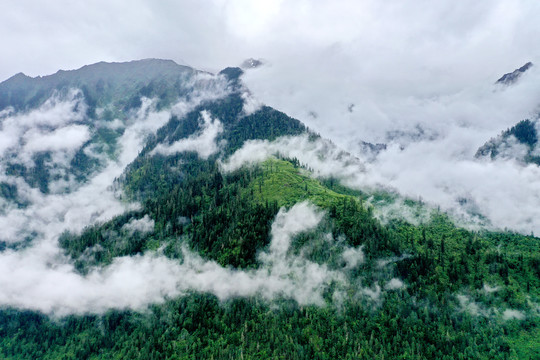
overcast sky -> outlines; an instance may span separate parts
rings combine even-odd
[[[271,62],[302,59],[307,55],[325,57],[324,67],[339,67],[343,76],[349,70],[360,71],[366,79],[385,80],[384,74],[389,67],[404,73],[400,80],[408,73],[420,78],[435,78],[449,88],[468,77],[479,79],[491,78],[538,56],[537,40],[540,26],[537,19],[540,9],[537,1],[504,0],[476,1],[373,1],[341,0],[331,1],[229,0],[183,0],[179,1],[119,0],[97,0],[81,2],[62,0],[47,2],[32,0],[4,2],[0,16],[0,26],[3,36],[3,54],[0,58],[0,80],[19,72],[34,76],[52,73],[59,69],[71,69],[99,61],[121,61],[152,57],[168,58],[200,68],[215,70],[238,63],[246,57],[262,57]]]

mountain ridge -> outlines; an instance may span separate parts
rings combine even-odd
[[[144,92],[144,87],[153,84],[164,89],[157,89],[164,91],[172,88],[175,82],[182,81],[199,73],[203,73],[186,66],[176,64],[173,60],[151,59],[145,59],[126,62],[100,62],[82,67],[74,70],[62,70],[50,75],[34,77],[30,77],[20,73],[0,83],[0,111],[4,109],[9,105],[19,110],[34,107],[42,103],[53,94],[53,90],[61,90],[67,88],[81,88],[85,92],[89,102],[95,101],[99,104],[103,103],[104,98],[121,95],[126,96],[130,93]],[[147,95],[152,95],[152,90],[146,90]]]
[[[521,76],[534,65],[533,64],[532,62],[527,62],[527,63],[510,73],[505,74],[496,81],[496,84],[509,85],[513,84],[518,81]]]

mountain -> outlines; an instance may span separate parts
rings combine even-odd
[[[538,147],[538,134],[540,127],[539,118],[534,119],[526,119],[519,122],[511,128],[505,130],[498,136],[489,140],[476,151],[475,158],[504,159],[513,159],[526,164],[533,164],[540,165],[540,150]],[[530,61],[524,65],[511,73],[504,74],[497,82],[497,84],[509,85],[514,83],[529,69],[534,65]]]
[[[265,63],[260,59],[256,59],[250,58],[242,62],[241,68],[246,69],[256,68],[261,66]]]
[[[65,71],[61,70],[52,75],[41,77],[32,78],[20,73],[8,79],[0,84],[0,111],[9,106],[18,110],[22,110],[39,106],[55,92],[65,92],[71,88],[81,89],[89,106],[89,114],[93,114],[95,107],[113,105],[121,110],[127,110],[138,103],[140,96],[158,96],[164,107],[172,97],[181,95],[189,89],[181,85],[198,72],[186,66],[179,65],[170,60],[147,59],[122,63],[110,63],[102,62],[85,66],[77,70]]]
[[[4,123],[4,131],[11,138],[0,147],[0,161],[5,168],[4,173],[12,178],[0,180],[0,196],[24,206],[27,201],[16,193],[23,193],[21,186],[28,185],[44,194],[70,191],[104,166],[108,159],[114,159],[118,154],[117,141],[125,130],[129,117],[146,106],[145,99],[157,99],[153,106],[158,110],[169,107],[180,98],[187,99],[198,97],[201,92],[213,91],[220,87],[224,89],[227,85],[224,81],[188,67],[179,65],[169,60],[148,59],[123,63],[108,63],[102,62],[70,71],[59,71],[53,75],[32,78],[19,73],[0,84],[0,117],[10,116]],[[13,177],[24,179],[25,184],[13,182]],[[64,146],[57,145],[64,140]]]
[[[1,183],[0,244],[0,357],[11,359],[65,358],[69,359],[274,358],[306,359],[473,358],[486,359],[533,358],[538,357],[540,266],[538,238],[505,231],[469,230],[457,226],[449,215],[385,189],[350,188],[342,174],[362,174],[366,165],[282,112],[256,102],[242,82],[243,69],[232,67],[215,74],[204,73],[160,59],[116,64],[101,63],[36,79],[19,74],[0,85],[3,110],[0,116]],[[96,161],[94,166],[86,166],[77,153]],[[384,145],[375,145],[373,152],[384,150]]]
[[[515,159],[525,163],[531,163],[540,165],[540,150],[538,147],[538,130],[540,126],[538,119],[534,120],[525,119],[521,121],[514,126],[502,132],[498,137],[491,139],[478,149],[475,157],[479,158],[502,159]]]
[[[514,84],[522,75],[524,73],[533,66],[533,62],[527,62],[526,64],[510,73],[507,73],[497,80],[496,84],[509,85]]]

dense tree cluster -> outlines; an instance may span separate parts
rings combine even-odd
[[[334,254],[346,247],[362,247],[366,260],[350,273],[351,286],[339,302],[327,295],[324,306],[302,306],[289,299],[280,298],[270,302],[256,297],[236,298],[221,302],[211,294],[193,293],[151,306],[148,312],[110,311],[103,315],[69,316],[58,319],[34,312],[0,309],[0,357],[28,359],[262,359],[531,359],[540,357],[538,307],[540,284],[540,257],[537,238],[506,232],[469,231],[455,226],[445,214],[434,212],[429,220],[417,226],[402,220],[378,221],[365,193],[344,188],[333,179],[321,181],[309,177],[297,159],[273,159],[257,166],[243,168],[233,173],[222,173],[216,161],[221,156],[228,156],[249,139],[272,139],[284,135],[295,135],[306,131],[302,124],[266,106],[247,116],[242,115],[242,98],[236,93],[221,100],[203,104],[182,119],[172,117],[167,125],[158,131],[116,184],[123,187],[127,198],[141,202],[143,208],[87,228],[79,235],[64,233],[59,243],[83,275],[93,266],[109,264],[115,257],[137,254],[161,248],[166,256],[182,261],[181,246],[186,245],[203,256],[231,269],[247,269],[260,267],[257,254],[267,249],[272,222],[281,207],[308,199],[326,211],[319,228],[295,237],[291,251],[301,252],[312,261],[337,269],[343,266]],[[171,143],[200,131],[199,114],[204,109],[223,123],[221,153],[202,160],[194,151],[165,156],[150,154],[158,143]],[[154,231],[134,232],[126,230],[126,223],[145,216],[153,220]],[[375,300],[363,295],[359,288],[379,284],[384,288]],[[390,278],[400,278],[404,284],[390,292],[384,289]],[[524,319],[503,316],[506,309],[518,311]],[[0,191],[8,196],[13,189],[0,183]],[[318,241],[322,234],[331,234],[332,241]]]

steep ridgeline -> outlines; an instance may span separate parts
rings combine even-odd
[[[496,84],[506,85],[510,85],[516,83],[523,74],[533,66],[533,62],[527,62],[526,64],[510,73],[507,73],[497,80]]]
[[[103,62],[84,66],[78,70],[65,71],[61,70],[52,75],[32,78],[20,73],[8,79],[0,84],[0,111],[10,107],[18,111],[34,109],[41,105],[54,94],[65,93],[71,89],[80,89],[88,106],[88,114],[95,118],[96,108],[103,108],[112,107],[105,117],[115,116],[115,109],[120,116],[126,111],[140,104],[140,96],[151,97],[157,96],[160,100],[160,106],[170,105],[172,101],[192,90],[189,83],[189,79],[198,72],[190,67],[179,65],[170,60],[150,59],[120,63],[109,63]]]
[[[80,232],[66,230],[55,240],[67,260],[58,267],[88,286],[94,286],[104,294],[90,303],[85,298],[72,305],[83,289],[74,286],[71,295],[51,300],[54,304],[35,304],[28,300],[17,306],[0,296],[0,358],[132,359],[256,359],[275,358],[298,359],[523,359],[539,357],[540,258],[537,238],[511,233],[475,232],[456,227],[446,215],[436,211],[415,225],[401,219],[380,223],[371,204],[398,197],[383,190],[375,193],[347,188],[336,179],[315,170],[311,162],[332,161],[324,152],[333,150],[328,142],[308,130],[302,123],[272,108],[255,103],[241,82],[242,70],[228,67],[215,77],[226,81],[225,92],[189,105],[186,111],[172,111],[163,125],[145,139],[143,146],[112,186],[123,191],[122,200],[141,204],[107,221],[90,224]],[[130,261],[138,261],[146,273],[159,275],[147,282],[133,271],[114,283],[113,296],[103,289],[116,272],[125,273]],[[148,300],[132,301],[124,293],[131,283],[146,290],[140,296],[159,288],[158,294]],[[316,153],[304,163],[290,154],[290,143]],[[424,211],[421,204],[405,199],[403,211]],[[335,158],[354,163],[354,158],[341,152]]]

